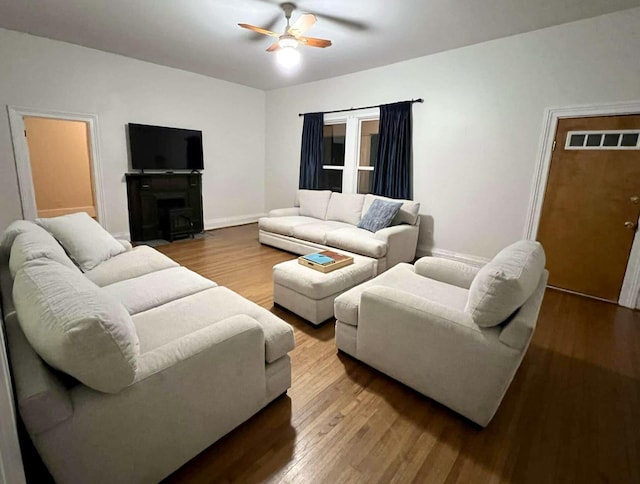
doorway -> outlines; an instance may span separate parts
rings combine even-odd
[[[105,226],[100,163],[97,135],[97,117],[92,115],[46,111],[23,108],[8,107],[23,214],[23,218],[50,217],[84,211]]]
[[[549,286],[616,303],[620,301],[640,216],[640,115],[623,115],[568,118],[558,119],[536,238],[544,245],[547,256],[547,267],[550,272]]]

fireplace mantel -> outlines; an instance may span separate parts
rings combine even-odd
[[[165,211],[173,209],[186,208],[191,209],[191,222],[193,226],[193,233],[203,232],[202,192],[201,173],[129,173],[125,175],[127,187],[130,233],[132,241],[144,241],[165,238],[166,234],[163,230],[162,223]]]

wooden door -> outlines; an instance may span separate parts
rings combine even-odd
[[[537,239],[544,245],[550,274],[549,285],[612,301],[618,301],[640,212],[640,142],[638,138],[640,115],[561,119],[558,124]]]

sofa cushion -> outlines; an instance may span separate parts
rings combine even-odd
[[[120,281],[137,277],[153,272],[173,267],[178,267],[179,264],[151,247],[143,245],[135,247],[133,250],[124,252],[102,263],[93,269],[84,273],[84,276],[99,286],[105,286]]]
[[[334,312],[337,320],[350,325],[358,326],[358,310],[362,292],[369,287],[376,286],[390,287],[401,290],[458,310],[463,311],[468,297],[468,290],[421,276],[415,273],[412,265],[405,263],[400,263],[373,279],[351,289],[336,298],[334,304]]]
[[[139,344],[137,335],[130,316],[122,305],[103,292],[80,273],[53,261],[42,259],[28,262],[16,273],[13,290],[13,295],[20,325],[30,344],[48,364],[70,375],[95,390],[112,393],[116,393],[134,381],[139,353]]]
[[[402,206],[402,202],[393,202],[380,199],[375,199],[369,209],[363,217],[357,227],[373,232],[376,232],[391,225],[392,222]]]
[[[333,220],[348,223],[354,226],[358,224],[361,218],[365,195],[359,194],[349,194],[333,192],[330,198],[326,214],[326,220]]]
[[[53,235],[62,245],[70,256],[84,272],[92,269],[102,262],[125,251],[124,247],[99,224],[84,211],[58,217],[37,219],[36,222]]]
[[[127,310],[132,315],[172,301],[217,286],[214,282],[203,277],[198,274],[183,267],[173,267],[115,283],[102,287],[103,291],[121,303]]]
[[[325,220],[326,215],[329,202],[332,192],[328,190],[298,190],[298,198],[300,206],[300,215],[311,217],[322,220]]]
[[[533,293],[538,285],[544,269],[545,261],[544,251],[540,243],[534,241],[522,240],[507,247],[497,254],[493,260],[480,269],[470,286],[468,302],[466,308],[477,325],[483,327],[489,327],[497,325],[503,322],[521,306]]]
[[[11,248],[9,263],[10,273],[13,278],[19,269],[28,261],[38,259],[48,259],[53,260],[75,271],[80,272],[79,270],[67,255],[61,245],[45,230],[39,231],[28,231],[20,234],[15,238]]]
[[[333,247],[342,249],[359,254],[375,258],[380,258],[385,256],[387,252],[387,242],[375,238],[375,234],[363,229],[353,227],[351,228],[344,228],[328,232],[326,236],[326,244]]]
[[[370,194],[366,194],[363,206],[363,215],[364,217],[375,199],[397,202],[402,202],[403,204],[398,213],[391,224],[392,225],[398,225],[402,223],[413,225],[417,224],[420,206],[419,202],[408,200],[397,200]]]
[[[302,224],[293,227],[292,236],[300,239],[321,244],[326,244],[326,236],[328,232],[339,229],[353,227],[349,223],[328,220],[319,222]]]
[[[291,236],[293,235],[293,229],[297,226],[305,224],[318,222],[318,219],[305,216],[285,216],[283,217],[263,217],[258,220],[259,229],[265,231],[275,233],[282,235]]]
[[[4,253],[8,256],[15,238],[19,235],[26,232],[45,232],[47,231],[33,222],[25,220],[16,220],[9,225],[4,231],[0,240],[0,247]]]
[[[214,287],[132,316],[140,341],[141,353],[145,353],[186,335],[235,315],[244,314],[258,321],[264,331],[266,363],[272,363],[292,350],[294,346],[294,337],[292,327],[265,309],[224,287]]]

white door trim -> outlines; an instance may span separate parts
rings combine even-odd
[[[97,114],[62,112],[51,110],[11,106],[7,106],[16,167],[21,201],[23,218],[29,220],[37,218],[37,213],[29,153],[25,135],[24,116],[80,121],[86,122],[89,130],[89,143],[97,218],[103,227],[107,227],[103,190],[102,173],[98,132],[99,134]]]
[[[640,114],[640,100],[619,103],[588,105],[545,109],[543,117],[543,127],[539,144],[537,160],[531,191],[524,236],[526,239],[535,240],[537,235],[553,149],[553,143],[559,119],[566,118],[604,116],[611,115]],[[637,230],[635,235],[627,267],[619,300],[621,306],[632,308],[640,307],[640,236]]]

